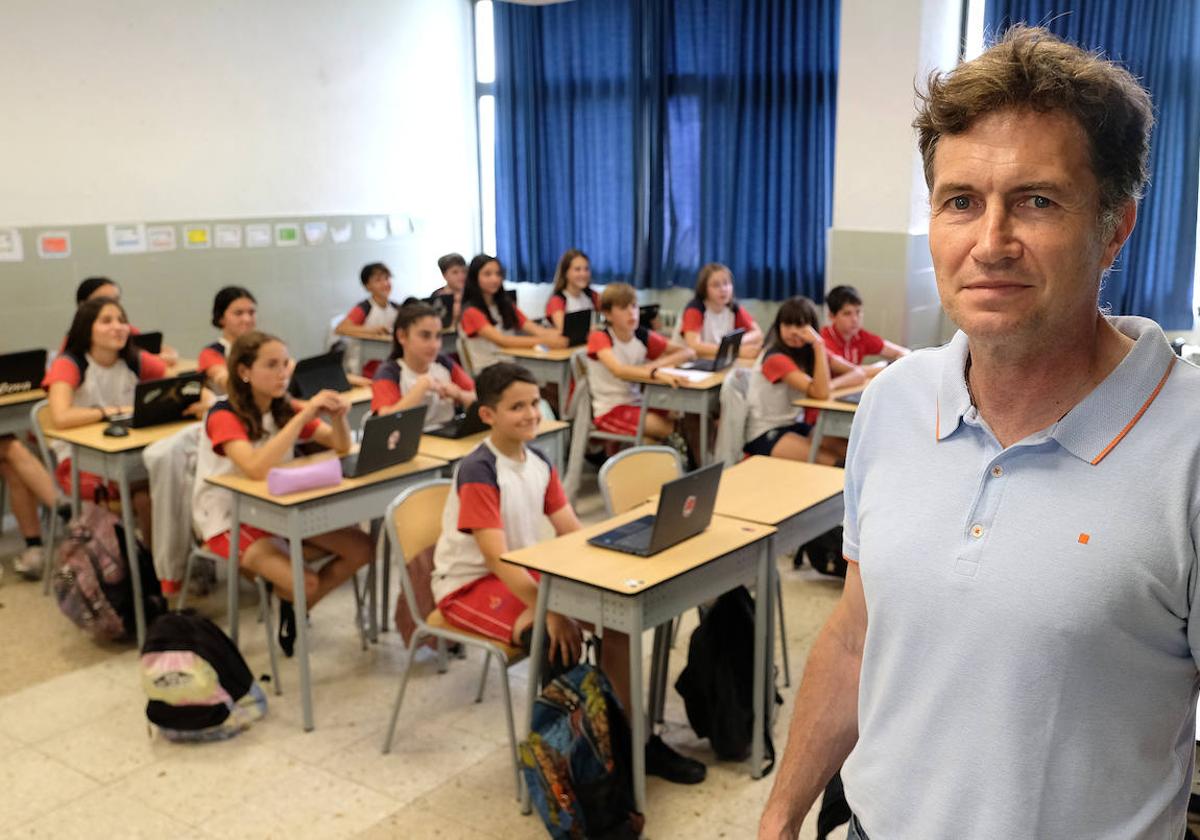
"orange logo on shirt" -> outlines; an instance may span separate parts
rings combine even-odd
[[[1090,539],[1090,535],[1086,533],[1080,533],[1078,537],[1078,542],[1083,545],[1087,545]]]
[[[502,603],[502,600],[500,596],[494,595],[489,597],[489,608],[494,611],[499,609]]]

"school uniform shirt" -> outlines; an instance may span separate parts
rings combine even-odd
[[[354,325],[367,328],[384,327],[391,331],[400,307],[398,303],[389,300],[385,306],[378,305],[373,298],[368,297],[351,308],[345,317]]]
[[[884,347],[884,340],[879,336],[861,329],[848,341],[843,338],[832,325],[827,325],[821,329],[820,334],[828,350],[851,364],[860,365],[866,356],[877,355],[881,353]]]
[[[475,305],[464,307],[461,314],[459,329],[464,337],[471,364],[476,374],[492,364],[503,359],[503,349],[491,341],[479,335],[480,330],[489,325],[494,326],[506,335],[518,335],[517,331],[504,328],[498,306],[494,303],[489,306],[490,317]],[[522,328],[528,320],[521,310],[514,305],[518,330]]]
[[[623,365],[641,365],[662,355],[668,347],[668,339],[653,331],[638,326],[628,341],[620,341],[610,329],[596,330],[589,335],[587,347],[588,360],[588,382],[591,395],[593,417],[599,418],[621,405],[635,404],[640,400],[641,385],[617,377],[599,359],[599,352],[609,348]]]
[[[225,338],[221,337],[218,341],[204,347],[199,353],[197,363],[197,371],[206,375],[213,366],[225,364],[230,344]]]
[[[547,319],[555,312],[569,313],[588,310],[599,311],[600,307],[599,295],[589,287],[582,293],[578,295],[567,294],[565,290],[553,293],[547,302],[545,312]]]
[[[132,405],[137,382],[163,378],[167,372],[166,364],[157,356],[140,350],[133,369],[122,359],[107,367],[99,364],[87,353],[81,358],[70,352],[63,352],[54,359],[43,382],[43,387],[48,389],[54,383],[65,382],[74,389],[72,405],[85,408]],[[51,439],[50,446],[61,462],[71,457],[71,446],[65,442]]]
[[[431,364],[426,374],[415,373],[402,359],[388,359],[380,365],[373,378],[371,411],[377,413],[400,400],[422,375],[427,375],[438,383],[452,383],[466,391],[474,391],[474,382],[461,366],[447,355],[439,354]],[[452,420],[457,410],[455,401],[430,390],[425,393],[422,404],[427,406],[424,429],[437,428]]]
[[[248,427],[237,415],[228,401],[223,400],[216,403],[207,414],[204,425],[205,434],[198,447],[195,478],[192,496],[192,515],[193,527],[204,542],[231,529],[233,498],[231,492],[207,482],[205,478],[238,473],[237,466],[224,453],[224,444],[234,440],[250,440]],[[256,441],[250,441],[255,449],[263,445],[280,430],[269,412],[262,416],[263,436]],[[302,428],[298,440],[303,441],[309,440],[320,425],[320,420],[315,418]]]
[[[693,299],[684,309],[682,315],[681,333],[694,332],[700,333],[700,342],[719,345],[724,336],[735,329],[744,329],[748,331],[753,328],[753,322],[747,311],[735,302],[718,313],[710,312],[704,303]]]
[[[431,586],[435,601],[439,602],[462,587],[488,575],[489,571],[473,534],[475,529],[503,529],[509,551],[539,542],[542,517],[554,514],[568,503],[557,472],[544,452],[536,446],[526,444],[524,460],[514,460],[500,453],[488,438],[460,462],[454,472],[454,491],[448,495],[443,513],[441,534],[435,548]]]
[[[811,373],[802,370],[787,353],[779,349],[772,349],[759,354],[751,374],[747,395],[747,415],[745,437],[746,441],[752,441],[773,429],[792,425],[797,421],[800,411],[791,403],[796,399],[806,396],[804,392],[794,389],[784,380],[787,375],[793,372]],[[804,421],[812,425],[816,419],[816,410],[805,411]]]

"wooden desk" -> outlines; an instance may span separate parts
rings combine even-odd
[[[81,506],[79,476],[81,471],[91,472],[116,481],[122,502],[122,516],[134,603],[135,621],[139,650],[145,640],[145,620],[141,580],[137,570],[137,550],[135,526],[130,490],[131,482],[146,477],[146,470],[141,455],[144,448],[195,424],[197,420],[186,421],[130,430],[125,437],[108,437],[102,433],[109,423],[102,422],[66,429],[44,428],[44,436],[66,442],[72,446],[71,469],[71,492],[73,513],[78,516]]]
[[[228,606],[230,618],[230,634],[236,645],[238,637],[238,562],[240,531],[243,522],[287,538],[290,545],[304,728],[308,732],[314,728],[308,649],[307,608],[304,581],[303,539],[382,516],[388,504],[405,487],[438,476],[447,465],[444,461],[418,454],[411,461],[357,478],[345,478],[340,485],[278,496],[269,493],[266,480],[254,480],[241,475],[225,475],[206,478],[210,483],[231,491],[234,498],[228,566]],[[332,451],[290,461],[288,467],[337,456]],[[370,613],[374,615],[376,605],[372,603]]]
[[[392,339],[391,335],[383,336],[344,336],[337,336],[349,344],[356,344],[358,351],[359,366],[365,365],[369,361],[386,359],[390,353],[392,345]]]
[[[631,670],[630,674],[632,750],[635,801],[639,811],[645,812],[644,745],[647,725],[642,670],[642,633],[663,624],[682,612],[747,582],[756,586],[759,593],[769,593],[771,557],[767,546],[775,528],[715,515],[707,531],[647,559],[589,545],[586,539],[656,510],[645,504],[603,522],[502,556],[503,561],[542,572],[537,598],[528,684],[526,724],[531,726],[543,654],[546,612],[552,610],[629,634]],[[763,609],[756,609],[754,655],[755,668],[754,693],[755,718],[751,760],[753,777],[761,776],[764,725],[763,712],[769,660],[767,643],[773,598],[759,597]]]
[[[565,418],[571,379],[571,359],[575,354],[584,350],[583,345],[569,348],[540,350],[535,348],[504,348],[501,352],[528,368],[540,384],[556,384],[558,396],[558,418]]]
[[[864,384],[834,391],[830,399],[822,400],[803,398],[793,401],[793,405],[802,408],[819,410],[817,421],[813,428],[809,458],[809,463],[815,463],[823,436],[849,438],[855,413],[858,407],[857,403],[840,402],[836,397],[861,392],[866,388]]]
[[[30,411],[36,402],[46,398],[46,392],[40,388],[31,390],[0,396],[0,435],[21,434],[30,428]]]

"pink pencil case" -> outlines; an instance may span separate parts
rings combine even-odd
[[[266,484],[271,495],[285,495],[339,484],[343,477],[341,463],[338,458],[327,458],[301,466],[272,468],[268,473]]]

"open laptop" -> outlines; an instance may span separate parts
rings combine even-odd
[[[427,408],[424,404],[407,410],[371,418],[366,421],[359,451],[340,458],[344,478],[355,478],[411,460],[417,453]]]
[[[0,397],[39,389],[46,374],[47,350],[38,349],[0,355]]]
[[[336,349],[326,353],[302,359],[297,363],[291,379],[290,390],[293,395],[301,399],[310,399],[320,391],[326,389],[344,392],[351,388],[343,368],[344,349]]]
[[[711,521],[723,467],[722,461],[694,471],[662,486],[656,514],[645,516],[589,539],[589,544],[644,557],[654,555],[704,531]]]
[[[172,377],[136,383],[134,394],[132,414],[112,418],[111,424],[127,428],[143,428],[181,421],[185,419],[184,410],[200,400],[205,375],[196,371]]]
[[[130,339],[135,346],[149,353],[157,355],[162,352],[163,336],[162,331],[152,331],[135,334],[131,334]]]
[[[574,312],[565,313],[562,334],[568,338],[569,346],[574,347],[586,344],[591,327],[593,314],[592,310],[582,310]]]
[[[464,413],[457,415],[454,419],[439,427],[425,432],[425,434],[450,439],[458,439],[470,436],[485,431],[491,428],[479,417],[479,402],[477,401],[469,406]]]
[[[435,295],[426,298],[426,302],[435,308],[438,312],[440,317],[443,330],[450,328],[453,324],[453,297],[445,295]]]
[[[740,345],[746,329],[736,329],[723,336],[714,359],[698,360],[684,364],[680,367],[692,370],[715,372],[723,370],[733,364],[737,358],[740,350]]]
[[[658,317],[660,309],[660,304],[654,303],[639,307],[639,327],[646,329],[653,329],[653,322]]]

